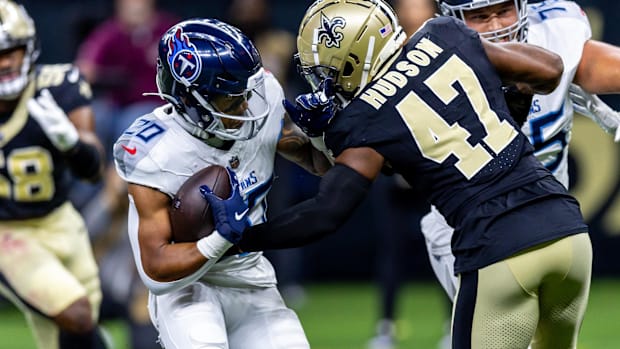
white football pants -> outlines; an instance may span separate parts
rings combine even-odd
[[[276,287],[258,288],[242,288],[222,287],[201,283],[194,283],[180,290],[160,296],[150,295],[149,308],[152,321],[158,330],[162,346],[167,349],[309,349],[310,347],[300,322],[294,311],[287,308]]]
[[[420,223],[422,232],[424,236],[431,266],[438,280],[448,295],[450,300],[454,299],[458,286],[458,279],[454,274],[454,264],[455,258],[452,253],[451,248],[451,240],[453,233],[453,229],[448,224],[445,219],[434,206],[431,206],[431,211],[422,218]]]

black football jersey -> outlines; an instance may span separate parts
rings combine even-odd
[[[58,65],[37,65],[33,72],[33,76],[21,96],[15,110],[10,115],[0,115],[0,220],[10,220],[34,218],[44,216],[67,200],[71,178],[67,164],[63,156],[51,143],[36,120],[29,115],[26,104],[29,99],[39,95],[41,89],[48,89],[59,106],[66,114],[79,107],[90,104],[92,97],[90,87],[81,76],[78,69],[70,64]]]
[[[532,156],[533,148],[510,115],[501,87],[501,82],[486,54],[478,34],[465,26],[462,22],[450,17],[440,17],[429,21],[409,40],[399,55],[383,73],[364,88],[348,106],[334,117],[325,135],[326,144],[336,157],[346,148],[371,147],[385,157],[387,167],[400,174],[412,184],[425,189],[430,202],[436,206],[455,230],[453,246],[457,260],[457,270],[470,269],[507,256],[526,245],[540,242],[539,232],[546,238],[576,230],[586,231],[577,206],[568,215],[576,215],[569,228],[543,225],[516,239],[509,238],[502,242],[501,237],[522,229],[518,224],[513,231],[494,232],[494,222],[483,221],[482,216],[501,216],[530,201],[558,197],[575,202],[544,167]],[[489,200],[539,181],[552,181],[549,188],[512,198],[512,202],[499,209],[485,207]],[[477,255],[467,262],[464,256],[475,250],[479,251],[490,242],[490,237],[499,238],[492,243],[497,245],[483,257]],[[553,231],[546,236],[544,231]]]

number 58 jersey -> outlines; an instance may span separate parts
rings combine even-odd
[[[490,215],[500,217],[531,201],[551,197],[562,197],[574,201],[559,182],[532,156],[533,148],[509,114],[501,87],[501,81],[487,56],[477,33],[467,27],[460,21],[451,17],[440,17],[428,21],[409,41],[387,70],[365,87],[348,106],[334,117],[325,135],[326,146],[337,156],[346,148],[371,147],[385,158],[386,164],[412,184],[427,189],[428,197],[455,230],[453,249],[457,258],[457,270],[471,270],[494,259],[499,260],[525,246],[537,243],[549,231],[561,235],[576,228],[585,231],[577,205],[568,215],[576,219],[561,217],[573,223],[569,228],[540,224],[523,235],[524,226],[515,223],[513,232],[497,228],[496,222],[483,222]],[[501,205],[485,207],[491,199],[524,187],[531,186],[545,180],[545,187],[535,189]],[[486,260],[472,260],[464,263],[459,251],[478,251],[494,238],[497,245],[487,255]],[[513,234],[518,236],[498,243]]]
[[[58,207],[67,200],[71,182],[68,166],[61,152],[54,147],[36,120],[30,116],[26,107],[26,102],[39,94],[42,89],[48,89],[61,109],[67,114],[80,107],[89,105],[92,97],[90,87],[81,76],[77,67],[69,64],[35,66],[32,78],[17,101],[15,109],[8,115],[0,115],[0,220],[18,220],[42,217]]]

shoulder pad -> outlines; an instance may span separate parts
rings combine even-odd
[[[528,5],[528,12],[529,20],[533,23],[537,23],[552,19],[566,18],[570,19],[570,18],[582,21],[589,25],[589,22],[585,12],[581,8],[578,4],[572,1],[556,0],[549,1],[545,1],[538,3]]]
[[[35,69],[34,75],[36,89],[35,94],[44,89],[48,89],[60,107],[67,113],[76,108],[86,105],[90,105],[92,98],[92,91],[90,86],[85,80],[76,65],[71,64],[50,64],[48,65],[38,65]]]
[[[147,156],[152,148],[156,145],[158,140],[162,137],[166,130],[164,126],[147,117],[143,117],[136,120],[119,138],[114,145],[113,150],[113,155],[119,175],[124,179],[130,181],[134,176],[141,177],[148,173],[157,170],[154,165],[150,166],[143,161]]]

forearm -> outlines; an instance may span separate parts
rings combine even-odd
[[[242,251],[257,251],[271,249],[283,249],[304,246],[336,231],[348,218],[364,199],[371,185],[371,181],[347,166],[337,165],[325,174],[321,181],[319,191],[316,196],[286,210],[266,223],[251,227],[245,231],[239,246]]]
[[[277,147],[279,154],[288,160],[295,163],[310,173],[317,175],[323,175],[333,165],[325,154],[326,148],[320,149],[314,145],[310,138],[306,135],[287,117],[285,120],[285,125],[282,131],[281,139],[279,141]],[[321,143],[324,148],[324,144],[321,139]]]
[[[579,85],[586,91],[593,94],[620,93],[620,47],[594,40],[588,40],[585,44],[580,62],[575,75],[573,82]]]
[[[552,92],[556,88],[560,81],[564,67],[561,58],[556,54],[537,46],[512,42],[508,43],[494,44],[489,43],[483,40],[484,45],[488,56],[505,84],[516,84],[521,92],[532,94],[536,93],[545,94]]]

